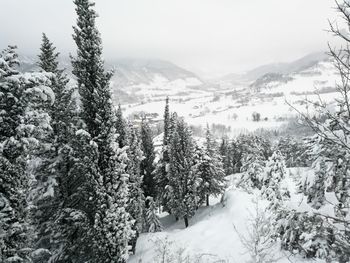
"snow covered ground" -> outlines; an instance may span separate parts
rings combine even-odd
[[[234,181],[239,175],[237,174],[230,177],[230,181],[229,186],[224,196],[224,205],[220,202],[220,198],[210,198],[211,206],[207,207],[201,207],[194,217],[190,220],[190,226],[186,229],[182,220],[176,222],[171,215],[163,214],[161,220],[165,229],[158,233],[150,233],[142,234],[137,242],[136,254],[130,257],[128,263],[158,263],[157,255],[165,251],[170,254],[172,253],[186,255],[192,259],[188,262],[193,262],[201,256],[202,262],[215,262],[238,263],[249,262],[249,255],[245,247],[243,246],[239,235],[247,236],[249,226],[247,222],[254,215],[257,199],[260,208],[265,207],[267,203],[256,193],[251,195],[240,189],[234,188]],[[276,243],[277,250],[273,252],[279,263],[290,262],[324,262],[320,260],[309,260],[298,257],[291,256],[288,252],[281,251]],[[286,179],[292,193],[295,193],[293,177],[306,170],[293,168],[288,170],[288,176]],[[293,203],[296,204],[301,201],[296,194],[292,199]],[[238,231],[235,231],[235,226]]]

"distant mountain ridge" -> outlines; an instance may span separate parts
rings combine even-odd
[[[276,74],[285,75],[294,73],[302,71],[315,65],[322,61],[329,60],[329,56],[324,52],[315,52],[307,55],[299,59],[289,62],[273,63],[260,66],[248,71],[243,74],[237,74],[235,73],[229,74],[221,78],[221,80],[234,82],[238,80],[243,81],[255,81],[260,78],[267,74]]]
[[[188,86],[194,87],[193,83],[203,83],[195,74],[168,61],[156,59],[139,59],[125,58],[123,59],[106,60],[105,64],[106,70],[114,70],[114,74],[112,77],[111,81],[113,97],[116,103],[129,103],[138,102],[145,98],[145,94],[149,93],[148,90],[152,90],[154,96],[155,89],[169,86],[169,90],[173,85],[176,90],[176,84],[181,83],[182,92]],[[20,70],[23,72],[39,70],[38,63],[38,58],[33,56],[20,55]],[[61,56],[60,59],[60,67],[66,69],[66,72],[70,78],[75,79],[71,72],[72,68],[70,58]],[[163,94],[167,92],[164,90]]]
[[[195,74],[168,61],[156,59],[141,59],[127,58],[110,60],[106,60],[106,69],[114,69],[114,74],[111,80],[113,99],[116,103],[142,103],[163,100],[166,96],[170,96],[174,99],[183,100],[206,96],[210,96],[215,93],[226,92],[232,89],[251,89],[258,91],[267,88],[269,89],[281,86],[293,81],[297,81],[302,78],[317,78],[317,74],[327,74],[331,71],[323,68],[322,63],[330,64],[329,59],[325,52],[317,52],[305,56],[289,63],[274,63],[261,66],[248,71],[244,74],[230,74],[220,79],[208,82],[205,82]],[[21,56],[21,71],[27,71],[38,70],[37,57]],[[60,66],[66,69],[69,76],[74,80],[74,76],[71,73],[72,68],[69,57],[61,57]],[[311,83],[312,88],[315,85]],[[330,86],[330,82],[326,85]]]
[[[113,77],[114,83],[119,87],[141,84],[150,84],[153,80],[155,75],[159,75],[171,81],[178,79],[194,78],[198,78],[195,74],[176,65],[168,61],[163,60],[149,59],[121,59],[110,61],[107,64],[115,69],[115,73]]]
[[[248,79],[256,79],[268,73],[290,74],[293,73],[298,72],[311,67],[322,61],[326,60],[330,57],[324,52],[318,52],[316,53],[312,53],[305,56],[297,60],[291,62],[281,63],[274,63],[261,66],[249,71],[245,74]]]

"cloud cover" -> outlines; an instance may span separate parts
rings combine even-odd
[[[326,50],[328,40],[333,40],[325,30],[329,28],[327,19],[335,19],[334,2],[331,0],[178,0],[96,0],[96,9],[99,14],[98,25],[103,40],[105,57],[109,59],[125,57],[159,58],[172,61],[191,70],[213,74],[223,74],[231,72],[240,72],[264,63],[293,60],[311,52]],[[41,39],[41,33],[45,32],[63,54],[74,53],[74,45],[71,35],[75,17],[73,1],[69,0],[0,0],[0,49],[9,44],[17,44],[23,53],[37,54]]]

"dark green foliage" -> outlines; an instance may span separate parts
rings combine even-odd
[[[146,216],[147,232],[159,232],[162,230],[162,226],[160,222],[159,218],[156,213],[156,206],[154,201],[152,197],[148,197],[147,199],[148,207],[146,212]]]
[[[169,106],[169,99],[167,96],[166,103],[164,113],[164,124],[163,143],[162,148],[159,159],[154,172],[154,176],[156,184],[157,198],[162,205],[165,210],[168,210],[167,205],[167,195],[166,186],[168,185],[169,181],[169,142],[171,138],[171,128]]]
[[[93,226],[95,218],[95,214],[99,205],[100,195],[101,197],[100,186],[101,178],[98,177],[97,168],[97,155],[98,153],[96,144],[92,143],[90,135],[85,130],[78,130],[75,135],[71,138],[70,144],[61,149],[61,156],[67,169],[67,174],[63,175],[60,181],[61,202],[58,213],[56,213],[53,230],[55,237],[53,247],[53,258],[54,262],[83,262],[88,259],[93,257],[94,252],[92,248],[93,244],[92,240],[93,236]]]
[[[118,136],[117,140],[120,148],[122,148],[128,144],[128,138],[127,127],[125,119],[123,117],[122,110],[120,105],[119,103],[118,108],[116,114],[115,128],[118,135]]]
[[[51,89],[47,86],[49,83],[47,76],[39,73],[22,75],[16,69],[18,62],[15,47],[11,46],[0,54],[0,119],[1,123],[0,127],[0,154],[1,163],[0,180],[0,230],[1,234],[0,245],[0,249],[1,261],[28,261],[32,247],[32,239],[35,235],[29,213],[29,207],[31,179],[28,172],[30,171],[33,165],[32,160],[32,153],[42,148],[42,141],[45,137],[45,134],[51,130],[48,115],[45,111],[47,105],[52,104]]]
[[[154,162],[155,156],[153,143],[152,138],[152,132],[147,122],[144,119],[141,124],[141,143],[143,154],[145,158],[142,160],[140,168],[141,168],[141,174],[143,177],[143,182],[142,186],[145,196],[156,197],[156,192],[154,176]]]
[[[303,167],[308,165],[308,158],[304,158],[306,157],[306,147],[303,143],[296,140],[289,136],[280,139],[277,145],[277,149],[282,153],[286,161],[286,166],[289,167]]]
[[[42,35],[42,44],[40,50],[39,60],[38,64],[40,68],[44,71],[49,72],[53,72],[53,73],[57,72],[58,66],[58,59],[59,53],[56,53],[55,50],[56,49],[53,45],[48,38],[44,32]]]
[[[175,217],[184,219],[186,228],[188,225],[188,221],[195,213],[198,203],[198,194],[197,189],[200,183],[200,180],[195,172],[195,145],[193,141],[191,131],[182,119],[179,119],[173,127],[173,131],[170,143],[170,149],[169,184],[167,187],[167,191],[169,195],[168,208],[169,206],[171,212]]]
[[[231,146],[229,140],[227,137],[223,137],[221,140],[221,142],[219,148],[219,153],[220,153],[223,164],[223,168],[225,172],[226,175],[230,175],[234,173],[235,169],[234,165],[232,161],[233,157],[234,142],[232,140]],[[231,148],[232,146],[233,148],[233,149]]]
[[[32,158],[40,160],[40,162],[35,169],[35,184],[32,185],[32,205],[33,221],[36,227],[37,236],[34,247],[46,255],[40,257],[39,253],[35,253],[34,262],[40,262],[52,253],[54,253],[51,242],[52,231],[55,217],[60,213],[59,205],[63,198],[63,194],[61,182],[67,175],[67,168],[68,164],[63,162],[63,158],[61,151],[73,136],[77,117],[75,102],[72,97],[74,90],[67,87],[68,80],[61,69],[58,68],[58,53],[55,52],[55,48],[44,33],[43,34],[39,65],[43,71],[50,73],[49,77],[50,81],[49,85],[55,95],[55,99],[53,103],[46,105],[45,110],[49,115],[51,120],[49,125],[53,128],[45,134],[41,141],[42,146],[32,154]]]
[[[131,127],[130,130],[129,142],[130,146],[128,150],[128,157],[129,161],[128,164],[127,171],[130,175],[129,182],[129,196],[128,207],[127,209],[130,215],[135,221],[131,229],[135,231],[135,235],[131,241],[134,254],[136,247],[136,241],[139,234],[146,230],[145,213],[145,197],[142,188],[143,177],[140,171],[140,165],[144,157],[141,148],[141,143],[138,136],[137,131],[134,127]]]
[[[164,113],[164,127],[163,144],[164,146],[168,145],[170,133],[170,120],[169,103],[169,97],[166,98],[166,103]]]
[[[127,255],[127,244],[133,233],[130,228],[132,221],[127,211],[128,185],[129,179],[126,170],[127,159],[125,149],[121,150],[116,142],[115,119],[114,108],[112,104],[111,95],[109,84],[112,73],[104,71],[104,62],[102,58],[102,52],[101,39],[95,23],[96,13],[93,9],[94,4],[87,0],[74,0],[78,17],[73,37],[77,46],[77,57],[72,59],[73,73],[76,77],[82,105],[80,115],[86,127],[84,128],[91,138],[90,144],[96,145],[98,151],[97,158],[97,169],[93,172],[92,176],[98,184],[98,188],[91,184],[91,188],[86,189],[87,193],[81,192],[84,196],[97,196],[98,200],[94,202],[96,209],[92,209],[94,220],[90,226],[93,230],[93,257],[96,262],[125,262]]]
[[[246,162],[254,156],[258,156],[263,161],[267,160],[272,153],[271,145],[269,141],[260,136],[252,135],[241,135],[236,138],[231,140],[231,141],[226,138],[222,138],[221,145],[220,143],[219,151],[221,155],[224,168],[226,175],[230,175],[236,173],[243,172],[247,170],[247,165],[250,161]]]
[[[310,258],[314,258],[314,257],[326,259],[328,261],[335,257],[334,249],[331,245],[337,243],[341,240],[336,241],[334,234],[334,230],[326,219],[320,216],[307,213],[302,213],[280,209],[277,212],[277,218],[280,219],[275,224],[276,233],[280,235],[282,248],[292,252],[299,251],[304,256]]]
[[[196,173],[200,180],[200,185],[198,186],[199,204],[205,201],[207,206],[209,205],[209,196],[212,195],[217,196],[223,193],[226,187],[225,180],[225,175],[222,162],[216,148],[215,142],[210,132],[209,127],[207,127],[206,134],[206,141],[203,149],[199,149],[197,152],[198,156],[197,164]]]

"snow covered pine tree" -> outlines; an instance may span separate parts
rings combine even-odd
[[[201,182],[198,188],[198,192],[200,200],[198,204],[205,202],[208,207],[209,205],[209,196],[212,195],[217,196],[223,193],[226,187],[225,180],[225,175],[222,162],[216,148],[215,142],[212,136],[208,125],[207,124],[206,133],[206,140],[204,145],[204,149],[199,149],[197,154],[199,154],[199,158],[196,172],[198,177],[200,178]]]
[[[98,185],[99,193],[91,193],[97,195],[95,206],[94,220],[90,223],[93,230],[92,242],[93,246],[92,254],[95,262],[125,262],[128,257],[128,243],[134,234],[132,227],[133,221],[127,210],[128,187],[129,177],[125,171],[127,163],[126,149],[120,149],[116,139],[115,122],[109,84],[112,73],[104,71],[104,63],[101,57],[102,51],[100,34],[96,28],[95,21],[97,15],[93,8],[94,4],[87,0],[74,0],[78,17],[73,37],[78,48],[76,58],[72,58],[73,72],[77,79],[82,104],[81,117],[85,124],[85,130],[91,137],[92,143],[96,144],[98,152],[97,172],[93,175]]]
[[[33,245],[32,240],[36,231],[32,227],[30,214],[28,213],[30,203],[28,202],[30,193],[29,188],[32,183],[31,172],[29,168],[33,157],[32,152],[41,148],[46,133],[51,130],[48,113],[45,110],[47,105],[52,104],[54,100],[54,96],[52,91],[48,86],[50,82],[46,74],[38,73],[34,73],[20,74],[15,67],[19,64],[14,46],[10,46],[0,54],[0,119],[1,123],[0,128],[0,150],[1,152],[0,159],[0,254],[2,262],[10,262],[29,261]]]
[[[195,172],[195,147],[191,132],[187,125],[182,119],[178,119],[174,128],[172,138],[170,144],[170,155],[169,184],[167,187],[170,195],[169,206],[171,212],[175,217],[184,219],[185,225],[187,228],[189,223],[188,220],[193,216],[198,205],[199,198],[198,193],[198,187],[200,183],[200,180]]]

